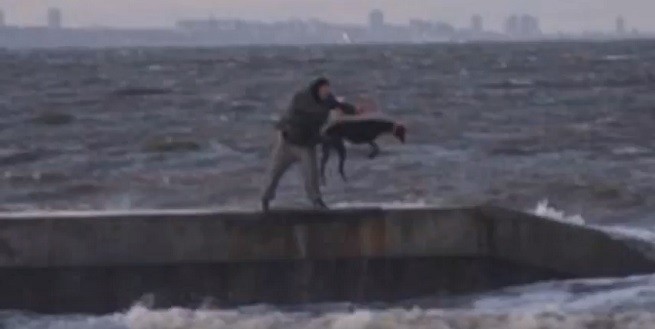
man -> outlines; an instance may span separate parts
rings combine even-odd
[[[321,142],[321,128],[326,122],[332,110],[337,110],[339,104],[332,94],[329,81],[324,78],[318,78],[308,88],[295,94],[289,108],[276,127],[279,131],[276,144],[272,156],[272,161],[262,197],[262,207],[265,212],[269,210],[269,203],[275,198],[275,194],[279,181],[290,166],[296,162],[300,162],[306,194],[313,206],[318,209],[323,209],[327,208],[322,198],[319,185],[319,178],[316,154],[316,145]]]

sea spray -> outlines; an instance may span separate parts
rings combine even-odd
[[[580,225],[585,225],[585,219],[580,215],[568,215],[563,211],[561,211],[549,205],[549,201],[546,199],[539,202],[536,207],[531,212],[538,216],[543,217],[562,222],[575,224]]]

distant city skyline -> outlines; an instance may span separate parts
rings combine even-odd
[[[48,8],[55,7],[62,9],[64,25],[73,27],[90,26],[140,27],[173,27],[177,20],[191,18],[204,18],[212,16],[219,18],[238,18],[269,21],[294,18],[303,19],[314,18],[333,23],[367,23],[369,11],[380,8],[385,14],[385,22],[406,24],[413,18],[444,21],[459,27],[471,26],[471,16],[479,14],[483,17],[485,30],[502,31],[506,18],[513,14],[528,14],[536,16],[540,21],[542,30],[547,33],[564,32],[603,31],[610,32],[615,30],[617,16],[624,17],[626,29],[631,30],[635,28],[641,31],[655,31],[655,22],[649,15],[655,10],[655,1],[647,0],[471,0],[464,1],[452,0],[390,0],[245,0],[231,1],[209,0],[111,0],[0,0],[0,10],[4,12],[6,23],[10,25],[46,25]]]

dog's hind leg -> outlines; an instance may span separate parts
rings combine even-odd
[[[334,142],[334,146],[337,152],[339,159],[339,172],[344,182],[347,182],[347,177],[346,177],[344,168],[346,157],[347,157],[346,152],[344,141],[340,139]]]
[[[371,147],[371,151],[368,157],[370,158],[368,159],[372,159],[378,156],[380,152],[380,148],[379,147],[375,141],[368,142]]]
[[[329,141],[324,141],[321,143],[322,151],[322,155],[320,165],[320,169],[321,181],[322,185],[325,185],[326,183],[325,171],[326,165],[329,159],[330,154],[330,150],[332,147],[333,142],[331,140]]]

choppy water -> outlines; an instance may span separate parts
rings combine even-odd
[[[551,200],[535,209],[540,214],[589,225],[601,225],[618,235],[641,239],[651,246],[655,208],[655,42],[628,42],[624,43],[576,43],[285,48],[68,50],[0,51],[0,207],[5,211],[218,207],[255,207],[272,137],[272,125],[296,89],[320,73],[331,77],[337,93],[350,97],[365,93],[377,99],[385,112],[404,121],[409,129],[409,144],[401,146],[386,138],[381,157],[372,161],[365,158],[366,148],[351,147],[347,170],[351,182],[343,184],[333,173],[324,191],[327,201],[338,206],[376,203],[445,205],[490,203],[531,210],[542,200]],[[10,328],[538,328],[652,328],[655,318],[653,277],[546,283],[454,300],[435,299],[415,309],[361,309],[353,313],[349,305],[307,306],[313,310],[277,310],[271,307],[235,310],[150,310],[137,306],[123,313],[101,317],[74,316],[46,317],[13,311],[0,313],[0,324]],[[276,205],[304,205],[299,175],[291,172],[281,186]]]
[[[0,320],[6,329],[30,328],[39,329],[123,329],[295,329],[371,329],[375,328],[472,329],[651,329],[655,320],[655,276],[641,276],[619,279],[605,279],[550,282],[521,287],[515,287],[478,296],[465,296],[457,298],[410,302],[403,305],[371,308],[365,308],[346,303],[298,306],[294,308],[280,309],[272,306],[260,305],[228,310],[174,308],[163,310],[152,310],[138,304],[124,312],[102,316],[69,315],[63,316],[45,316],[13,311],[0,313]]]

